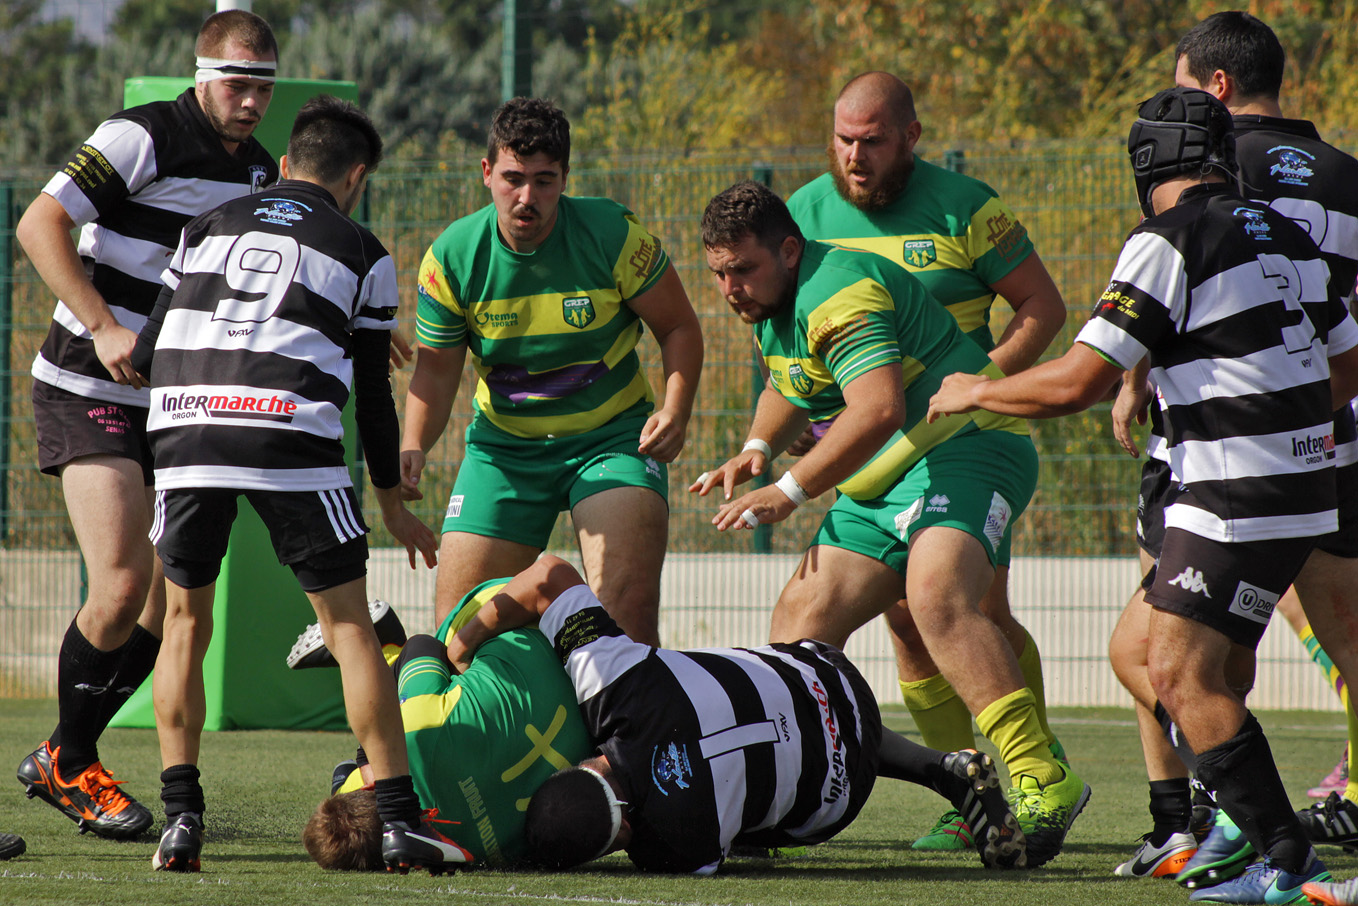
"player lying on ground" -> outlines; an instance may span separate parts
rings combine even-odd
[[[463,672],[473,669],[478,653],[500,634],[537,621],[565,667],[587,726],[599,744],[596,755],[557,773],[534,794],[525,818],[529,861],[548,868],[568,868],[622,848],[642,870],[714,873],[733,846],[782,847],[824,842],[848,826],[866,801],[878,774],[919,783],[947,797],[972,823],[983,862],[991,868],[1026,865],[1026,842],[1000,788],[993,760],[976,752],[941,753],[883,731],[873,694],[860,674],[836,648],[810,640],[751,649],[727,648],[680,652],[634,642],[625,636],[575,569],[557,557],[543,556],[479,609],[449,642],[448,657]]]

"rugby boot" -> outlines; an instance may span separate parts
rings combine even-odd
[[[58,765],[59,745],[55,751],[46,741],[20,763],[17,773],[18,780],[26,789],[28,798],[39,798],[53,806],[76,822],[81,833],[90,832],[109,839],[129,839],[137,837],[150,828],[153,819],[149,810],[117,787],[123,782],[113,780],[111,774],[96,761],[70,779],[62,776]]]

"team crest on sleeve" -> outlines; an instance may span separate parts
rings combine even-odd
[[[686,747],[672,742],[664,746],[656,746],[653,750],[651,770],[654,784],[663,795],[668,796],[673,792],[689,789],[692,770]]]
[[[787,374],[790,384],[797,393],[803,396],[809,395],[813,389],[813,382],[800,365],[796,363],[791,363],[788,367]]]
[[[922,269],[937,261],[937,253],[934,239],[926,240],[906,240],[903,244],[902,256],[905,264],[909,267],[917,269]]]
[[[562,304],[563,319],[566,323],[578,329],[583,329],[593,322],[597,316],[592,300],[589,296],[563,297]]]

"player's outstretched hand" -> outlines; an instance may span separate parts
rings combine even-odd
[[[407,449],[400,452],[400,462],[401,478],[399,486],[401,500],[405,501],[422,500],[424,495],[418,486],[426,460],[425,454],[420,449]]]
[[[718,531],[752,529],[759,525],[779,522],[788,517],[797,507],[787,495],[774,484],[750,492],[733,501],[723,503],[711,521]]]
[[[972,411],[980,408],[972,402],[972,394],[975,387],[990,380],[984,375],[961,373],[953,373],[944,378],[939,388],[930,399],[926,419],[927,423],[933,423],[940,417]]]
[[[389,372],[401,369],[414,358],[414,350],[398,329],[393,329],[390,334],[390,350],[389,354],[390,360]]]
[[[716,469],[700,474],[688,489],[692,493],[696,493],[700,496],[707,496],[716,486],[721,486],[723,493],[723,500],[729,501],[736,486],[748,482],[753,476],[762,474],[767,467],[766,458],[760,450],[749,449],[743,451]]]
[[[785,452],[790,455],[800,457],[810,452],[815,446],[818,440],[811,426],[809,424],[804,431],[789,446]]]
[[[406,508],[401,498],[401,489],[399,485],[391,488],[376,490],[384,524],[398,542],[406,548],[410,567],[416,569],[416,551],[421,554],[427,567],[434,568],[437,564],[438,538],[431,529]]]
[[[686,438],[686,419],[681,418],[667,408],[663,408],[656,412],[647,420],[639,437],[638,453],[651,456],[655,460],[666,463],[673,462],[682,451]]]
[[[1138,458],[1140,454],[1139,447],[1133,434],[1132,424],[1144,425],[1147,421],[1149,404],[1152,396],[1149,385],[1138,371],[1127,371],[1124,375],[1111,411],[1112,428],[1115,437],[1122,448],[1133,458]]]

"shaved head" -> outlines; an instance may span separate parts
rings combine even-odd
[[[874,71],[855,76],[842,88],[836,100],[835,108],[863,112],[871,110],[880,114],[883,120],[898,129],[904,129],[917,118],[911,90],[901,79],[887,72]]]

